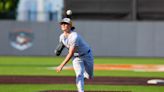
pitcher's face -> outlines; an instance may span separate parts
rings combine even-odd
[[[69,32],[71,28],[70,24],[65,23],[61,23],[60,27],[61,25],[61,30],[66,31],[64,32]]]

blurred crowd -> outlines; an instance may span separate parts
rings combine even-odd
[[[64,5],[64,4],[63,0],[19,0],[17,8],[17,14],[16,19],[19,21],[28,21],[26,20],[31,21],[47,21],[49,20],[60,21],[62,17],[62,13]]]

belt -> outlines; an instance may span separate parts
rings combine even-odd
[[[87,52],[88,53],[84,53],[80,55],[74,56],[75,57],[81,57],[86,55],[87,54],[91,52],[90,48]]]

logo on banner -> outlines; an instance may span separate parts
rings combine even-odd
[[[32,41],[33,43],[33,33],[29,30],[16,30],[18,31],[14,31],[9,34],[9,37],[11,46],[21,51],[25,50],[31,47],[33,45]]]

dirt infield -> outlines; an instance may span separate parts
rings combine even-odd
[[[0,84],[75,84],[75,77],[69,76],[0,76]],[[147,84],[147,81],[151,79],[160,79],[164,80],[164,78],[143,78],[139,77],[141,78],[133,77],[96,77],[92,80],[87,80],[86,79],[85,84],[98,85],[146,85],[144,86],[149,85],[160,86],[164,86],[164,84],[155,84],[157,85],[151,84]]]
[[[0,84],[75,84],[75,77],[69,76],[0,76]],[[153,86],[151,85],[158,86],[164,86],[164,84],[147,84],[147,81],[151,79],[163,79],[164,81],[164,78],[145,78],[129,77],[96,77],[92,80],[86,80],[85,83],[87,86],[88,84],[95,85],[142,85],[146,86],[150,85]],[[78,92],[76,91],[60,90],[44,90],[42,91],[39,92]],[[87,92],[132,92],[130,91],[84,91]]]

